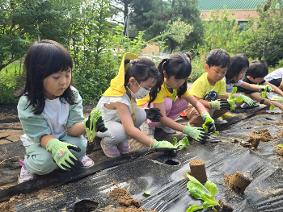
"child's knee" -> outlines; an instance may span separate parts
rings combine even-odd
[[[25,165],[27,169],[30,173],[40,175],[44,175],[49,173],[57,169],[57,166],[52,157],[50,153],[46,151],[42,151],[37,154],[27,155],[25,157]]]

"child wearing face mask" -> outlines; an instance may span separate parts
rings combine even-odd
[[[97,107],[101,112],[105,125],[108,129],[110,136],[102,136],[101,145],[102,149],[106,156],[113,158],[128,153],[129,149],[128,139],[132,138],[141,143],[147,146],[155,148],[174,148],[172,144],[167,141],[158,141],[148,136],[143,132],[139,128],[146,119],[147,118],[145,110],[137,107],[136,99],[142,98],[147,95],[152,87],[156,84],[159,79],[159,73],[154,64],[151,60],[144,58],[138,58],[135,54],[127,53],[123,56],[117,76],[111,80],[110,87],[105,92],[98,102]]]
[[[175,120],[182,111],[188,107],[188,103],[194,105],[201,115],[211,129],[209,130],[214,132],[214,120],[210,116],[205,107],[192,96],[188,94],[187,87],[187,79],[191,72],[191,65],[190,58],[185,54],[176,54],[167,59],[163,59],[160,63],[158,67],[160,74],[162,77],[160,81],[151,89],[150,95],[142,99],[138,99],[138,105],[142,107],[146,107],[146,106],[158,108],[162,115],[159,122],[149,122],[148,124],[151,129],[159,128],[166,133],[175,133],[175,130],[182,132],[197,141],[205,142],[207,135],[202,128],[197,127],[193,127],[189,125],[183,125],[179,123]]]

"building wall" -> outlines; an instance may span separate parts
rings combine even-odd
[[[229,12],[231,12],[238,22],[239,21],[246,21],[258,17],[258,15],[257,11],[253,10],[229,10]],[[221,10],[217,11],[213,11],[209,10],[211,11],[201,11],[201,16],[200,16],[202,20],[209,20],[211,16],[211,15],[215,14],[214,15],[220,12],[221,12]]]

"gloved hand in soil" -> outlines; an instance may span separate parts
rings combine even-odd
[[[51,139],[47,144],[46,148],[52,155],[52,157],[57,165],[58,165],[58,167],[64,170],[70,169],[75,163],[74,162],[79,159],[74,156],[70,150],[77,151],[75,152],[80,152],[81,150],[80,148],[74,145],[68,143],[62,142],[57,139]]]
[[[161,115],[160,110],[159,108],[148,108],[150,109],[145,109],[147,119],[148,119],[154,122],[160,122],[160,118],[162,117],[162,113]]]
[[[154,139],[154,141],[152,145],[150,146],[153,148],[164,148],[171,149],[175,149],[174,145],[167,141],[166,140],[158,141]]]
[[[87,119],[84,120],[84,125],[86,133],[86,135],[89,140],[89,142],[93,142],[94,139],[96,135],[96,132],[103,132],[107,131],[107,129],[104,124],[104,122],[102,118],[101,113],[98,109],[94,108],[89,115]]]
[[[209,136],[209,134],[205,132],[203,128],[199,127],[193,127],[188,124],[189,125],[186,125],[183,131],[183,133],[195,140],[201,143],[205,143]]]
[[[249,106],[251,107],[256,105],[256,102],[252,99],[249,97],[242,94],[236,94],[232,95],[232,98],[236,100],[234,101],[237,103],[245,103]]]
[[[230,109],[230,105],[226,99],[219,99],[217,100],[211,101],[210,104],[211,109],[220,110],[228,110]]]
[[[202,126],[205,131],[206,132],[210,133],[211,132],[215,132],[216,130],[215,123],[214,121],[208,112],[205,112],[201,114],[201,116],[204,122]]]

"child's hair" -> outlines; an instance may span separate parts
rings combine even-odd
[[[268,73],[268,68],[267,64],[263,61],[253,61],[250,65],[247,71],[246,76],[250,76],[254,78],[264,78]]]
[[[35,43],[29,48],[25,57],[24,65],[24,69],[26,73],[26,80],[24,89],[21,95],[26,95],[30,103],[28,106],[32,106],[35,108],[33,110],[34,114],[40,114],[43,112],[45,104],[45,98],[44,93],[43,80],[50,75],[62,71],[66,71],[73,68],[73,63],[70,55],[66,49],[60,44],[55,41],[51,40],[42,40]],[[74,104],[74,96],[70,86],[69,86],[60,97],[61,102],[64,98],[69,104]]]
[[[206,64],[210,67],[214,66],[218,66],[222,68],[229,68],[230,62],[230,57],[228,53],[225,50],[221,49],[212,49],[207,56],[206,60]]]
[[[137,81],[139,83],[140,83],[149,79],[150,78],[156,79],[157,82],[159,79],[159,74],[157,69],[154,63],[150,59],[146,58],[138,58],[140,59],[130,60],[125,60],[125,68],[126,66],[125,75],[125,81],[124,85],[127,86],[129,81],[130,77],[134,77]]]
[[[232,81],[234,77],[238,76],[243,69],[249,67],[249,61],[247,57],[243,54],[238,54],[232,57],[231,56],[231,60],[229,69],[228,69],[225,78],[226,76],[226,80],[228,83]]]
[[[176,80],[177,79],[187,79],[191,73],[192,66],[191,65],[191,59],[190,55],[185,54],[181,53],[182,54],[176,54],[167,59],[163,59],[158,66],[158,69],[161,76],[160,80],[157,82],[156,86],[153,87],[150,92],[150,100],[148,104],[149,105],[154,101],[156,97],[158,92],[159,92],[164,81],[164,71],[168,77],[174,76]],[[180,97],[181,96],[186,92],[187,88],[187,80],[186,80],[183,85],[179,87],[177,91],[177,95]]]

